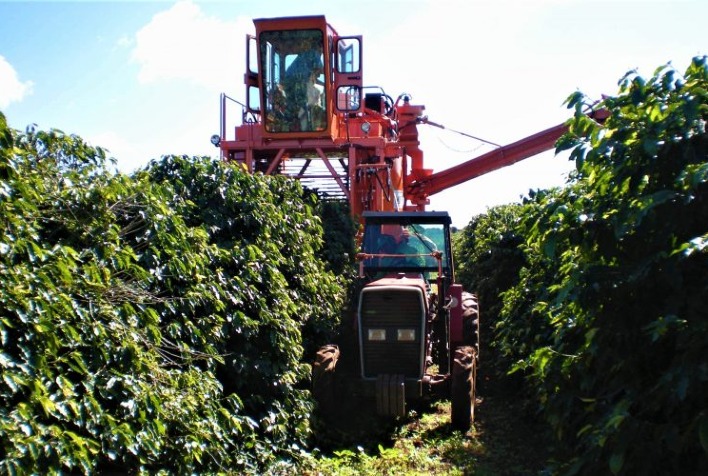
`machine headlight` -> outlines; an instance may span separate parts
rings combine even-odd
[[[386,330],[384,329],[368,329],[368,340],[371,341],[385,341],[386,339]]]
[[[408,342],[412,342],[416,340],[416,334],[415,329],[398,329],[397,332],[397,340],[399,341]]]
[[[363,122],[360,127],[362,131],[364,134],[368,134],[370,132],[371,128],[371,124],[367,122]]]

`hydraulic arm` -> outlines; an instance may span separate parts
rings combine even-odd
[[[560,124],[508,145],[500,147],[487,153],[450,168],[411,182],[407,188],[406,193],[413,203],[425,203],[428,197],[447,189],[488,173],[513,164],[551,149],[559,138],[568,130],[566,125]]]

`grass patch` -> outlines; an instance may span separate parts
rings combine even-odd
[[[408,417],[394,426],[390,437],[349,448],[335,449],[326,454],[319,451],[306,455],[293,473],[308,476],[420,476],[424,475],[479,476],[534,475],[544,472],[549,451],[549,445],[537,425],[511,397],[497,395],[477,401],[475,425],[465,434],[452,430],[450,423],[450,402],[440,401],[423,410],[409,412]],[[292,468],[279,474],[293,474]]]
[[[466,434],[451,430],[450,421],[450,403],[444,401],[435,404],[421,414],[411,410],[406,420],[397,426],[389,442],[377,444],[373,450],[367,450],[361,446],[350,449],[335,450],[327,455],[314,453],[306,458],[300,466],[297,472],[306,476],[325,475],[339,476],[418,475],[460,475],[473,474],[477,456],[483,452],[473,428]]]

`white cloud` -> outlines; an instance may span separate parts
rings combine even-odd
[[[86,137],[87,142],[94,146],[103,148],[107,150],[107,155],[116,159],[119,170],[123,172],[130,172],[141,165],[141,157],[138,149],[129,141],[117,133],[112,131],[104,131],[92,134]]]
[[[244,32],[253,30],[252,20],[243,18],[227,21],[205,15],[199,7],[190,1],[180,1],[170,8],[155,15],[135,36],[135,46],[132,57],[140,66],[138,80],[144,84],[167,80],[186,80],[218,92],[226,90],[242,77],[245,66],[245,50]]]
[[[4,109],[14,102],[19,102],[26,96],[32,93],[33,81],[20,81],[14,68],[4,57],[0,55],[0,109]]]

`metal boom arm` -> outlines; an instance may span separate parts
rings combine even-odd
[[[430,196],[485,174],[510,165],[553,148],[556,142],[569,128],[564,124],[560,124],[508,145],[504,146],[445,170],[430,175],[419,180],[415,180],[408,185],[407,192],[413,203],[418,203]]]

